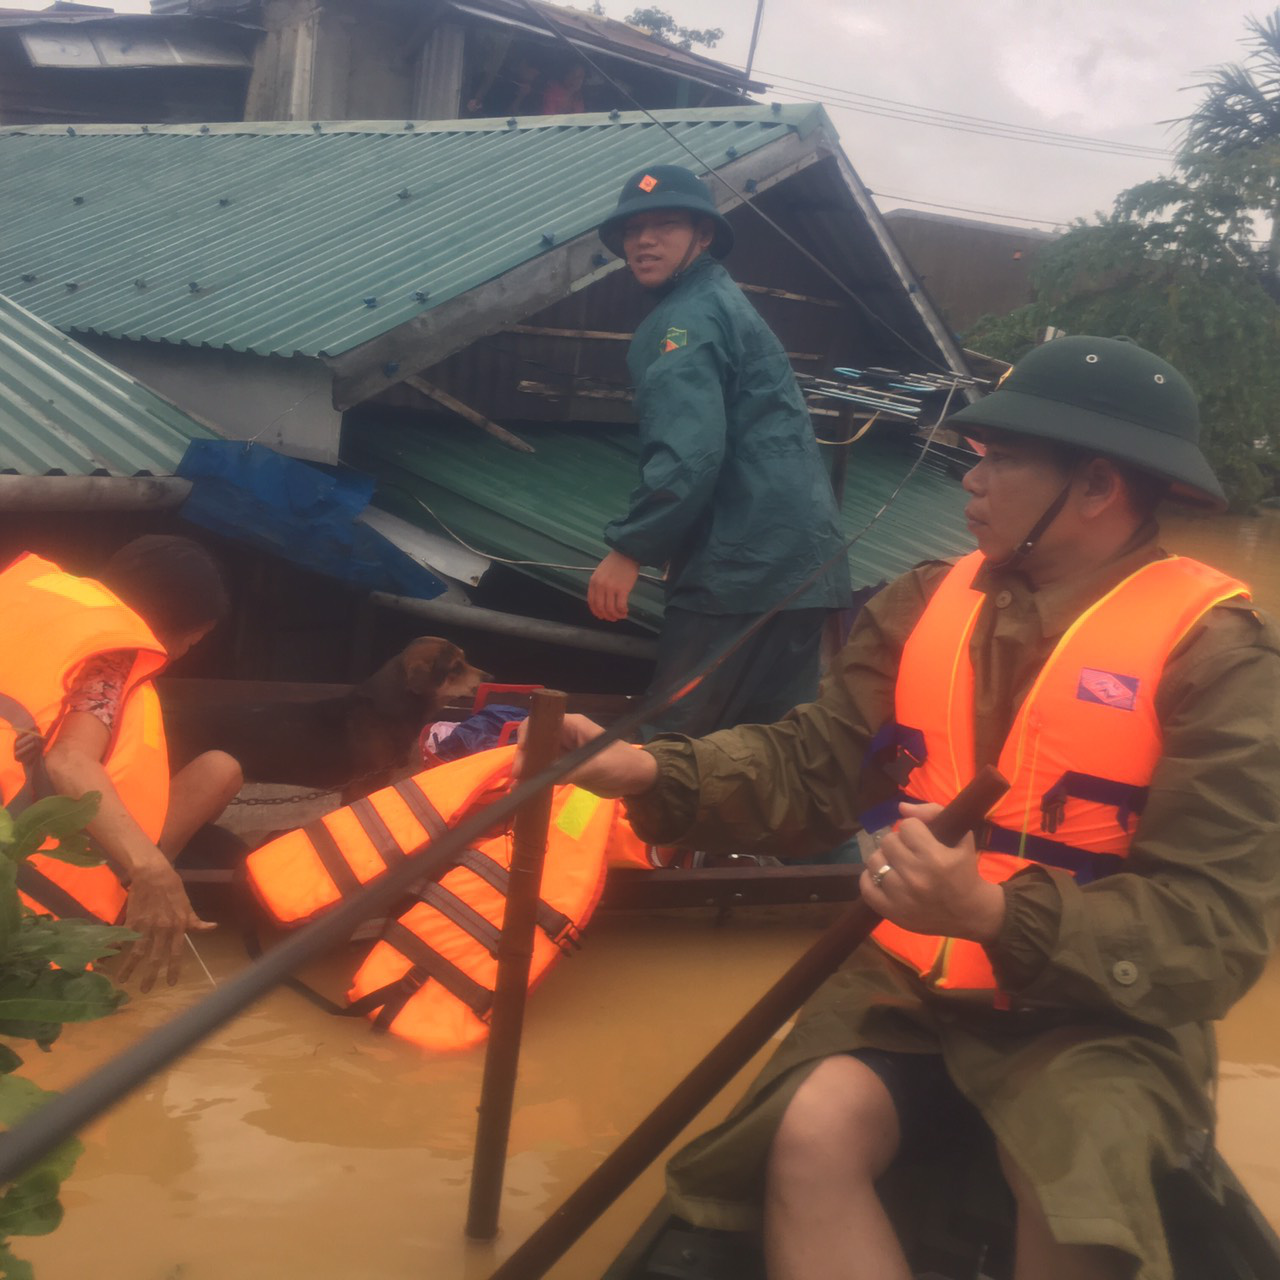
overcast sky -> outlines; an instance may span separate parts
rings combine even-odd
[[[1160,150],[1171,149],[1175,135],[1158,122],[1186,114],[1197,101],[1193,86],[1211,66],[1241,59],[1246,15],[1270,12],[1270,0],[987,0],[766,0],[753,77],[778,84],[772,96],[785,101],[859,94],[925,108]],[[916,201],[1052,224],[1106,209],[1119,191],[1165,170],[1168,160],[1030,143],[886,117],[829,103],[848,155],[885,210]],[[662,5],[685,26],[723,28],[726,36],[710,55],[741,67],[747,56],[756,0],[666,0]],[[641,0],[602,0],[609,17],[625,18]],[[148,0],[116,0],[118,12],[149,12]],[[44,9],[47,0],[0,0],[7,7]],[[829,88],[805,88],[797,79]],[[876,110],[902,111],[882,103]]]
[[[752,77],[768,81],[771,74],[833,87],[811,92],[827,100],[840,90],[1029,127],[1169,150],[1177,135],[1158,122],[1189,112],[1205,69],[1244,57],[1245,17],[1269,12],[1275,0],[1251,4],[1233,0],[882,0],[876,3],[831,0],[767,0]],[[848,155],[885,210],[907,203],[902,198],[1052,221],[1068,220],[1108,208],[1117,192],[1166,170],[1169,160],[1106,154],[1018,141],[892,119],[829,105]],[[672,0],[668,7],[688,27],[722,26],[726,34],[714,55],[742,66],[749,43],[754,0]],[[611,17],[632,11],[619,0],[604,0]]]

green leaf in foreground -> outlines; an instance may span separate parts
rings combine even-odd
[[[33,916],[10,945],[7,955],[0,956],[0,962],[5,968],[26,969],[37,973],[52,964],[63,970],[83,971],[102,959],[115,954],[122,945],[139,937],[134,931],[125,928],[78,920],[56,920],[47,916]]]
[[[77,865],[99,865],[83,830],[97,811],[99,796],[93,792],[77,800],[56,796],[39,801],[15,817],[0,806],[0,1036],[31,1040],[47,1051],[66,1023],[91,1020],[113,1012],[127,997],[103,974],[90,967],[136,936],[131,931],[83,921],[60,921],[22,908],[15,883],[20,862],[37,851]],[[78,1141],[72,1138],[0,1190],[0,1280],[35,1280],[30,1264],[12,1255],[7,1238],[16,1235],[37,1235],[54,1231],[63,1218],[58,1193],[82,1149]],[[11,1047],[0,1043],[0,1128],[11,1129],[56,1096],[16,1073],[23,1060]]]
[[[0,974],[0,1020],[65,1023],[94,1020],[113,1012],[124,1000],[125,994],[116,988],[106,976],[98,973],[74,973],[58,970],[46,970],[32,977]]]
[[[12,1254],[7,1244],[0,1244],[0,1280],[35,1280],[34,1271],[30,1263],[16,1257]]]
[[[35,802],[12,819],[12,828],[6,850],[7,856],[17,862],[37,851],[70,854],[74,857],[88,856],[89,846],[84,829],[96,814],[101,797],[98,792],[89,792],[75,800],[62,796],[51,796]],[[53,850],[41,850],[41,846],[51,838],[56,843]],[[101,860],[95,858],[92,866]]]

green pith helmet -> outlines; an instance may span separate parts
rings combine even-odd
[[[1056,441],[1120,461],[1170,482],[1175,494],[1221,509],[1227,505],[1223,491],[1199,447],[1200,425],[1196,396],[1184,377],[1170,364],[1128,339],[1073,336],[1052,340],[1023,357],[994,392],[949,417],[947,424],[963,434],[967,429],[985,427]]]
[[[600,225],[599,234],[606,247],[617,256],[623,257],[622,232],[626,219],[640,213],[661,210],[682,210],[711,219],[716,228],[708,251],[718,259],[727,256],[734,244],[734,231],[717,209],[705,185],[692,171],[676,165],[655,165],[637,172],[624,184],[614,212]]]

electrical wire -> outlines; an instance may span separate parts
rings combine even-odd
[[[897,200],[926,207],[987,217],[1026,222],[1035,222],[1053,226],[1068,226],[1072,219],[1039,218],[1028,215],[995,212],[928,201],[904,195],[884,192],[879,190],[874,190],[870,193],[877,199]]]
[[[993,131],[1012,140],[1035,141],[1059,146],[1108,151],[1140,158],[1164,159],[1173,157],[1175,153],[1164,148],[1107,139],[1095,136],[1062,132],[944,110],[860,93],[855,90],[779,75],[771,76],[770,88],[811,99],[813,89],[852,109],[864,107],[880,112],[897,114],[905,119],[947,127]]]
[[[1154,161],[1172,159],[1171,153],[1153,151],[1147,152],[1133,152],[1084,143],[1071,143],[1025,135],[1012,134],[999,129],[951,123],[842,99],[833,95],[823,95],[824,104],[845,110],[906,123],[922,124],[977,136],[991,137],[1006,142],[1025,142],[1096,154]],[[813,93],[779,86],[774,92],[785,101],[794,102],[813,101]]]

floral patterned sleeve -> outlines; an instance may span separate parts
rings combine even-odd
[[[135,651],[112,651],[88,659],[77,674],[66,701],[67,712],[86,712],[98,718],[108,730],[114,729],[123,698],[127,681],[135,660]]]

